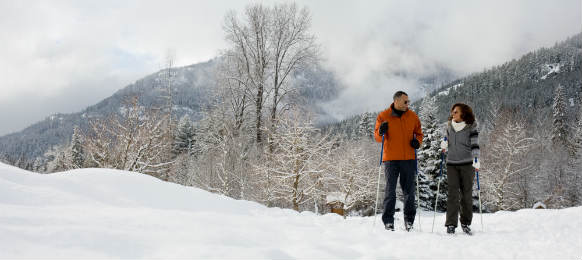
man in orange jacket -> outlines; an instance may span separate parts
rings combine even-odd
[[[382,219],[386,229],[394,232],[394,217],[396,198],[396,183],[400,175],[400,184],[404,197],[404,222],[407,232],[412,229],[416,213],[415,200],[414,177],[416,172],[415,149],[419,148],[423,138],[420,121],[416,113],[408,109],[409,103],[408,95],[402,91],[397,91],[393,97],[394,101],[389,108],[379,113],[376,122],[374,135],[377,142],[381,142],[384,134],[384,150],[382,158],[386,180],[385,196],[383,204],[384,208]]]

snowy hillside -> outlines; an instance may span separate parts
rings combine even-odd
[[[479,214],[475,215],[473,226],[475,236],[458,235],[445,235],[443,214],[437,214],[435,232],[431,234],[432,212],[421,212],[422,232],[417,225],[413,234],[400,229],[395,232],[384,231],[379,217],[375,226],[371,217],[356,217],[345,219],[333,214],[320,216],[309,212],[299,213],[287,209],[268,208],[252,202],[238,201],[194,188],[164,182],[142,174],[103,169],[85,169],[47,175],[33,173],[0,163],[0,258],[238,258],[268,258],[272,259],[307,258],[336,258],[351,259],[396,258],[558,258],[580,259],[582,255],[582,207],[559,210],[521,210],[517,212],[501,212],[483,215],[485,230],[481,231]],[[403,216],[397,215],[399,224]]]
[[[53,172],[48,165],[56,156],[51,155],[51,150],[66,145],[70,142],[74,127],[78,126],[81,130],[89,130],[89,121],[99,118],[104,118],[112,114],[123,114],[129,105],[127,99],[138,95],[140,107],[148,109],[160,107],[165,107],[167,91],[163,84],[166,71],[162,70],[139,79],[96,104],[89,106],[82,111],[68,114],[57,114],[49,116],[44,120],[34,124],[21,131],[0,137],[0,160],[19,167],[37,172]],[[203,117],[202,108],[208,106],[210,101],[215,99],[214,95],[216,90],[215,73],[217,59],[174,69],[175,79],[172,86],[174,118],[178,119],[187,114],[195,122]],[[335,74],[318,65],[295,72],[293,76],[293,83],[297,88],[298,100],[294,101],[320,117],[321,122],[334,120],[321,109],[320,104],[336,97],[343,87],[339,81],[335,78]]]

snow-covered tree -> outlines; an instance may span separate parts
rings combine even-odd
[[[479,122],[483,122],[481,128],[479,135],[479,140],[484,144],[488,143],[490,134],[494,130],[496,122],[499,115],[500,109],[501,109],[499,100],[492,98],[489,102],[489,108],[486,112],[484,118]]]
[[[569,137],[569,128],[567,114],[566,100],[565,91],[563,86],[559,85],[556,89],[554,93],[553,106],[553,125],[552,140],[555,145],[561,146],[565,148],[569,147],[570,142]]]
[[[34,161],[32,170],[35,172],[44,173],[46,172],[47,168],[46,159],[42,157],[37,157]]]
[[[524,123],[518,120],[509,120],[506,118],[497,123],[490,140],[488,158],[483,158],[481,171],[482,189],[486,196],[486,202],[489,202],[492,209],[499,210],[513,210],[522,208],[524,191],[523,180],[532,177],[527,175],[531,166],[527,161],[523,160],[532,147],[534,139],[527,137]]]
[[[272,103],[270,110],[270,116],[271,128],[274,128],[276,120],[280,113],[279,109],[283,104],[282,100],[293,90],[292,86],[289,82],[293,73],[317,61],[319,49],[315,41],[315,36],[310,32],[311,22],[311,16],[309,10],[305,7],[300,9],[295,2],[275,4],[270,10],[271,19],[269,26],[270,37],[269,42],[271,48],[269,50],[271,62],[270,73],[272,95],[270,99]]]
[[[173,112],[174,102],[173,87],[174,89],[174,82],[176,74],[174,66],[175,60],[175,50],[167,50],[165,58],[165,68],[160,72],[161,76],[158,80],[158,84],[165,89],[166,93],[163,93],[161,97],[166,99],[165,109],[167,113],[167,121],[164,132],[166,133],[168,139],[172,139],[175,131],[174,129],[175,125]]]
[[[183,153],[192,154],[195,142],[195,131],[189,116],[185,115],[180,119],[174,137],[173,153],[177,154],[181,154]]]
[[[373,137],[374,126],[371,117],[371,113],[367,112],[366,112],[362,114],[361,114],[359,122],[356,131],[356,137],[353,139],[367,138],[372,139]]]
[[[228,103],[216,102],[213,107],[204,110],[202,119],[198,123],[195,129],[196,137],[195,156],[190,157],[183,167],[187,167],[188,180],[189,184],[206,190],[239,199],[257,200],[261,187],[251,186],[253,180],[250,179],[252,171],[250,164],[257,156],[252,134],[247,130],[253,128],[247,121],[239,127],[236,119],[233,115]],[[180,174],[183,169],[175,173]]]
[[[214,93],[220,100],[223,105],[227,106],[234,122],[235,132],[236,134],[242,128],[245,123],[252,121],[251,109],[253,98],[253,92],[251,86],[250,78],[246,74],[244,67],[240,66],[236,51],[229,50],[225,52],[221,60],[218,64],[216,71],[216,79],[218,87]]]
[[[70,169],[71,164],[67,155],[68,146],[64,145],[58,145],[51,147],[46,153],[45,151],[44,157],[47,158],[46,168],[46,172],[49,173],[63,171]]]
[[[553,190],[553,185],[548,180],[551,173],[555,171],[555,166],[553,150],[553,146],[551,138],[552,132],[552,119],[551,114],[547,115],[544,114],[537,118],[536,119],[531,126],[532,130],[531,137],[535,140],[531,150],[524,159],[530,163],[531,167],[528,174],[529,188],[526,194],[531,197],[533,203],[544,201]],[[528,208],[533,205],[527,205]]]
[[[366,151],[366,146],[371,145],[371,140],[365,140],[363,141],[353,141],[342,144],[341,147],[333,151],[333,155],[328,159],[331,161],[323,180],[325,187],[327,193],[335,193],[343,195],[339,199],[344,205],[345,213],[357,209],[364,209],[369,207],[375,205],[377,181],[377,172],[378,168],[377,163],[377,158],[372,158]]]
[[[419,169],[418,174],[418,191],[419,203],[419,207],[430,210],[434,210],[434,205],[436,193],[432,188],[434,185],[434,180],[429,177],[423,170]],[[439,201],[442,194],[445,194],[446,190],[445,192],[441,187],[441,191],[439,194]],[[444,210],[441,207],[440,210]],[[438,205],[443,205],[442,203]]]
[[[129,101],[128,106],[123,109],[121,116],[114,114],[105,119],[99,119],[91,121],[91,131],[84,137],[85,143],[85,149],[90,165],[94,167],[105,168],[111,168],[144,173],[166,180],[168,170],[172,162],[168,160],[171,146],[171,141],[166,133],[168,120],[167,115],[162,114],[159,110],[144,110],[138,103],[138,98],[134,97]]]
[[[546,205],[550,205],[550,207],[560,207],[569,206],[570,197],[568,190],[571,185],[570,180],[572,176],[571,171],[575,156],[575,144],[571,141],[574,140],[570,134],[570,127],[567,114],[566,95],[564,87],[560,85],[555,89],[553,103],[553,110],[552,141],[551,154],[550,158],[552,166],[550,170],[548,182],[551,184],[550,195],[546,200]]]
[[[419,116],[421,123],[424,136],[422,145],[417,154],[418,158],[419,190],[420,206],[426,209],[434,209],[435,198],[438,187],[438,176],[441,175],[441,180],[438,201],[438,205],[437,210],[446,211],[447,191],[447,182],[445,164],[441,165],[443,157],[441,153],[440,144],[444,137],[443,133],[444,129],[438,122],[436,115],[437,108],[434,97],[425,97],[421,106]],[[442,176],[441,173],[441,166],[442,168]]]
[[[573,143],[577,152],[578,157],[582,157],[582,106],[582,95],[581,95],[578,108],[577,121],[577,123],[575,129],[576,129],[574,135],[573,139]]]
[[[314,36],[309,32],[311,24],[311,16],[306,8],[299,10],[295,4],[276,4],[270,8],[259,3],[248,5],[245,9],[243,20],[239,19],[234,11],[230,12],[226,15],[223,27],[226,34],[226,39],[230,47],[226,53],[228,58],[223,61],[233,63],[223,68],[228,68],[226,78],[235,82],[240,88],[244,88],[250,103],[254,105],[254,131],[256,143],[260,143],[264,141],[263,133],[264,129],[263,116],[265,109],[265,101],[271,103],[270,112],[270,122],[266,124],[268,128],[275,128],[276,119],[280,114],[280,110],[284,104],[283,100],[288,93],[292,92],[293,85],[288,83],[292,74],[297,70],[303,68],[317,59],[318,51]]]
[[[85,153],[83,149],[83,146],[81,138],[82,138],[80,131],[78,127],[74,127],[73,133],[71,141],[70,151],[71,163],[72,168],[76,168],[75,169],[84,167],[85,157]]]
[[[582,202],[582,95],[580,101],[578,108],[577,122],[572,140],[572,148],[574,152],[570,163],[569,164],[569,177],[570,181],[568,181],[569,186],[568,191],[572,206],[580,205]]]
[[[302,119],[298,112],[291,116],[280,118],[277,129],[272,135],[274,139],[275,149],[269,155],[268,162],[256,164],[255,167],[259,175],[265,177],[261,180],[265,189],[264,200],[279,202],[298,211],[306,206],[306,203],[322,200],[323,192],[322,178],[324,171],[324,166],[329,158],[331,148],[333,143],[328,136],[317,136],[318,131],[309,120]]]

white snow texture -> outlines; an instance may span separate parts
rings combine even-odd
[[[346,219],[334,214],[318,215],[308,212],[299,213],[288,209],[269,208],[253,202],[239,201],[195,188],[164,182],[144,174],[105,169],[84,169],[45,175],[29,172],[0,163],[0,259],[29,258],[153,258],[320,259],[324,258],[357,259],[387,258],[466,259],[501,259],[520,258],[582,259],[582,207],[558,210],[544,209],[528,209],[515,212],[499,212],[492,214],[483,214],[484,231],[481,230],[480,217],[477,212],[473,219],[474,236],[464,235],[459,228],[456,235],[446,235],[443,213],[436,213],[435,233],[431,233],[433,212],[421,211],[421,231],[416,220],[414,232],[405,232],[402,227],[402,215],[396,214],[397,231],[393,232],[384,230],[379,215],[374,226],[374,217],[350,217]]]

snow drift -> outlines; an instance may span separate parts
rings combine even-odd
[[[407,233],[401,228],[394,232],[385,231],[378,216],[375,226],[373,217],[351,217],[346,219],[334,214],[318,215],[308,212],[299,213],[288,209],[268,208],[253,202],[235,200],[198,189],[165,182],[143,174],[105,169],[84,169],[46,175],[29,172],[0,163],[0,258],[238,258],[318,258],[368,259],[373,258],[563,258],[580,259],[582,255],[582,207],[559,210],[522,210],[515,212],[501,212],[483,215],[484,228],[482,232],[478,213],[474,216],[472,228],[475,234],[470,237],[461,233],[451,236],[445,233],[443,213],[437,214],[434,234],[430,232],[433,212],[421,212],[421,228],[415,223],[415,232]],[[402,216],[397,214],[396,225],[402,225]]]

